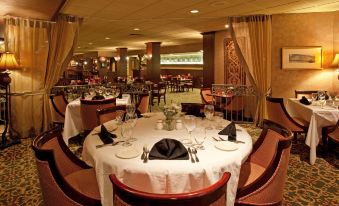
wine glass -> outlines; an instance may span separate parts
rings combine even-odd
[[[134,103],[130,103],[126,105],[126,110],[127,114],[128,114],[132,116],[135,112],[135,104]]]
[[[132,133],[135,126],[136,126],[137,120],[138,118],[136,113],[131,114],[127,113],[125,117],[125,122],[130,123],[132,131]],[[133,137],[132,138],[131,136],[130,141],[136,141],[137,139]]]
[[[183,142],[189,145],[190,144],[192,144],[192,131],[195,129],[196,125],[195,116],[191,115],[186,115],[184,118],[184,125],[188,132],[190,137],[188,140],[183,140]]]
[[[214,114],[214,118],[216,122],[216,129],[223,129],[222,121],[223,119],[223,113],[221,112],[215,112]]]
[[[318,97],[321,108],[325,108],[324,107],[326,103],[325,96],[326,98],[325,93],[326,92],[320,91],[318,93]]]
[[[199,124],[195,130],[194,131],[194,140],[196,143],[196,144],[195,148],[198,149],[203,150],[206,148],[203,145],[204,142],[206,138],[206,129],[203,124]]]
[[[204,113],[206,117],[207,120],[211,121],[213,117],[214,113],[214,105],[213,105],[208,104],[204,106]],[[212,127],[210,123],[209,123],[207,127],[207,129],[212,129]]]
[[[312,93],[311,96],[313,104],[314,103],[316,102],[318,97],[318,93]]]
[[[122,145],[122,146],[127,147],[133,145],[130,142],[131,136],[132,138],[132,127],[130,123],[126,122],[121,125],[121,134],[125,142]]]

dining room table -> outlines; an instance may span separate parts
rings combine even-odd
[[[252,149],[252,137],[241,127],[236,124],[237,136],[237,143],[228,141],[228,135],[217,135],[221,128],[213,127],[211,130],[204,127],[212,123],[205,119],[196,118],[196,130],[193,130],[191,138],[184,126],[170,131],[159,127],[159,120],[164,120],[165,116],[161,113],[150,113],[146,116],[138,119],[133,130],[133,137],[136,141],[130,142],[132,146],[124,146],[118,143],[114,145],[108,145],[97,149],[97,145],[102,145],[103,143],[98,135],[100,131],[100,126],[96,127],[86,138],[83,145],[82,158],[87,164],[95,168],[97,180],[101,197],[102,205],[108,206],[114,205],[113,200],[113,192],[112,185],[109,179],[109,174],[115,174],[120,181],[129,186],[135,189],[153,193],[164,193],[168,194],[190,192],[205,188],[218,181],[226,171],[232,174],[227,186],[227,206],[234,205],[241,165],[246,160]],[[188,159],[184,160],[173,159],[171,160],[150,159],[146,162],[141,158],[145,147],[149,151],[156,143],[165,139],[170,139],[180,141],[188,150],[188,147],[195,147],[195,144],[187,145],[187,139],[193,138],[192,142],[197,143],[196,139],[199,135],[204,135],[203,149],[198,149],[196,154],[199,160],[193,155]],[[107,130],[117,135],[113,142],[127,141],[121,134],[121,127],[116,120],[112,120],[104,124]],[[226,120],[221,120],[222,126],[227,126],[230,122]],[[183,115],[178,119],[184,119]],[[212,121],[213,126],[216,122]]]
[[[81,103],[80,98],[77,98],[67,104],[65,114],[65,118],[63,132],[63,138],[66,144],[68,145],[68,140],[73,137],[78,135],[83,131],[83,127],[82,123],[81,114],[80,109],[81,111]],[[126,105],[131,102],[131,98],[129,94],[124,94],[123,93],[122,98],[116,98],[116,105]],[[84,99],[90,99],[93,97],[89,97],[89,96]],[[105,98],[111,98],[114,96],[108,96]]]
[[[289,98],[287,102],[286,108],[289,113],[292,117],[297,117],[309,122],[308,130],[306,135],[305,144],[310,147],[310,152],[309,161],[311,165],[314,165],[316,161],[317,146],[318,146],[321,138],[322,132],[322,128],[328,126],[335,125],[339,118],[339,110],[337,105],[326,105],[322,107],[317,101],[312,102],[312,104],[308,105],[302,104],[299,99],[293,98]]]

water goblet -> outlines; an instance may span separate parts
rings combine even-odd
[[[134,103],[130,103],[126,105],[126,112],[131,115],[133,115],[135,112],[135,104]]]
[[[203,125],[199,125],[195,130],[194,135],[194,139],[196,143],[195,148],[198,149],[203,150],[206,148],[203,145],[204,142],[206,138],[206,129]]]
[[[122,146],[127,147],[133,145],[130,142],[130,140],[132,136],[132,127],[130,123],[126,122],[121,125],[121,135],[123,138],[125,142],[122,145]]]
[[[131,126],[132,132],[133,134],[133,130],[136,125],[137,121],[138,118],[136,113],[132,114],[127,113],[125,117],[125,122],[129,123]],[[131,136],[130,141],[136,141],[137,139],[133,137],[132,138]]]
[[[216,122],[216,129],[223,129],[222,121],[223,119],[223,115],[225,115],[221,112],[215,112],[214,114],[214,118]]]
[[[186,115],[184,118],[184,125],[187,130],[189,134],[189,139],[185,139],[184,138],[183,143],[188,145],[192,144],[192,131],[195,129],[196,125],[195,116],[191,115]]]
[[[326,98],[325,92],[321,91],[318,92],[318,97],[321,108],[325,108],[324,107],[326,103],[325,96]]]
[[[208,104],[204,106],[204,113],[206,117],[206,118],[208,121],[212,121],[212,120],[214,113],[214,105],[210,105]],[[213,129],[211,125],[211,123],[209,123],[207,127],[207,129]]]
[[[318,96],[318,94],[317,93],[312,93],[311,95],[313,105],[317,100]]]

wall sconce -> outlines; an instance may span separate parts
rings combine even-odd
[[[118,62],[120,61],[120,56],[116,56],[118,57],[114,57],[115,61]]]
[[[337,77],[339,81],[339,54],[336,54],[334,58],[332,63],[332,67],[338,68],[336,70],[336,74],[337,72],[338,77]]]

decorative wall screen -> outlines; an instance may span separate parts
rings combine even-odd
[[[236,53],[233,40],[231,38],[227,38],[225,39],[224,40],[224,71],[225,76],[224,81],[225,84],[240,85],[246,85],[246,76],[242,66]]]

